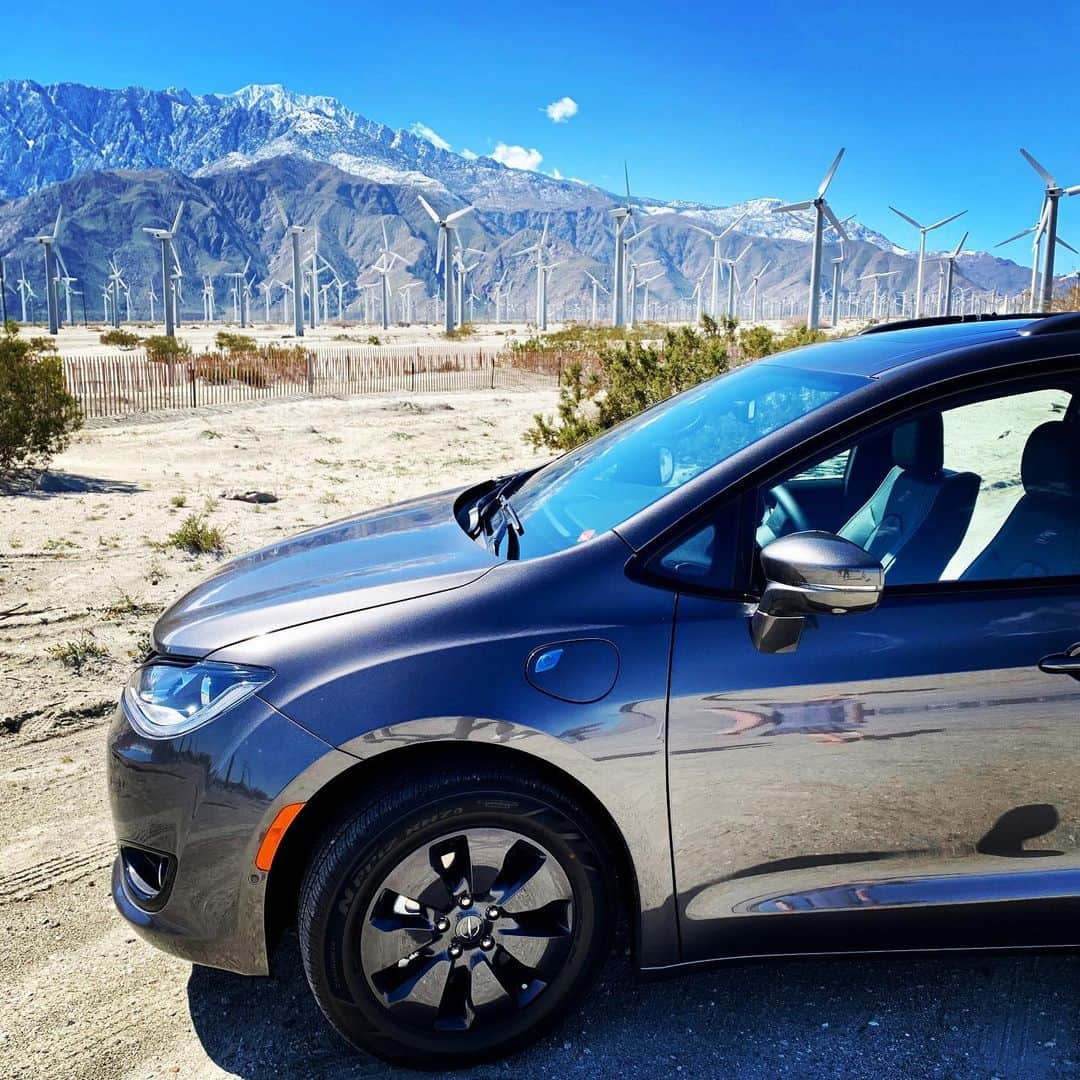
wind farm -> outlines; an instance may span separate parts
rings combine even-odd
[[[48,185],[0,208],[0,257],[4,265],[3,298],[27,325],[40,325],[66,349],[92,346],[91,326],[159,328],[161,335],[197,342],[228,326],[271,341],[286,336],[316,341],[355,331],[396,343],[468,331],[493,337],[545,332],[570,323],[626,328],[694,324],[701,318],[842,331],[873,321],[1046,310],[1068,286],[1068,276],[1055,276],[1054,252],[1073,249],[1058,231],[1061,204],[1080,189],[1061,185],[1025,147],[1019,153],[1043,185],[1034,223],[1001,244],[1032,237],[1031,269],[956,245],[955,223],[967,210],[936,218],[915,213],[903,189],[886,209],[917,233],[918,245],[911,251],[861,223],[857,214],[838,215],[829,200],[846,210],[859,194],[844,185],[845,148],[836,151],[811,198],[790,203],[776,197],[725,206],[660,201],[631,191],[632,158],[619,163],[619,192],[528,177],[549,206],[505,213],[497,188],[479,192],[469,183],[418,190],[414,183],[380,183],[309,164],[305,184],[266,165],[248,166],[243,219],[208,180],[193,184],[173,175],[164,187],[140,189],[141,201],[157,204],[131,223],[153,244],[142,248],[117,233],[90,230],[69,181]],[[378,213],[348,208],[378,195]],[[336,190],[307,197],[315,180]],[[184,277],[201,285],[185,299]],[[948,263],[933,282],[927,268]],[[34,229],[34,221],[47,214],[47,227]]]

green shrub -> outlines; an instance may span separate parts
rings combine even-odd
[[[535,448],[567,450],[647,408],[729,368],[727,345],[720,336],[685,328],[664,331],[662,342],[657,345],[635,340],[605,347],[598,352],[596,366],[588,368],[579,360],[572,360],[562,373],[557,420],[537,414],[525,437]]]
[[[109,655],[106,649],[97,642],[88,634],[84,634],[80,638],[47,648],[47,655],[78,673],[85,666],[93,662],[107,660]]]
[[[246,335],[224,331],[219,331],[215,337],[215,343],[218,348],[234,353],[251,353],[257,351],[257,342],[253,337]]]
[[[221,554],[226,548],[223,530],[219,527],[211,524],[204,515],[193,513],[188,515],[178,529],[169,535],[167,543],[170,546],[196,554]]]
[[[14,336],[18,334],[20,329],[18,321],[13,318],[7,318],[4,323],[4,332],[8,335]]]
[[[112,329],[100,335],[100,343],[106,345],[115,345],[125,349],[137,347],[140,344],[141,340],[137,334],[119,329]]]
[[[62,361],[34,339],[24,340],[8,332],[0,340],[0,476],[26,467],[43,467],[53,455],[66,447],[73,432],[81,426],[82,417],[78,402],[66,389]]]
[[[190,347],[180,340],[163,335],[149,337],[144,340],[143,345],[149,359],[153,361],[164,362],[172,362],[186,360],[191,354]]]
[[[367,337],[366,342],[368,344],[377,346],[381,344],[381,341],[378,335],[372,334]]]

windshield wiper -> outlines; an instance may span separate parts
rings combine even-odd
[[[492,490],[478,500],[472,508],[475,518],[466,531],[472,540],[478,538],[487,528],[494,513],[501,509],[505,511],[509,505],[506,498],[507,493],[518,479],[518,473],[496,479]],[[507,516],[512,515],[519,534],[523,533],[524,529],[516,513],[510,508]]]

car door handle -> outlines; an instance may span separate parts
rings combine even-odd
[[[1069,675],[1080,680],[1080,644],[1071,647],[1067,652],[1060,654],[1054,654],[1043,658],[1038,665],[1039,669],[1045,673],[1055,674],[1060,673]]]

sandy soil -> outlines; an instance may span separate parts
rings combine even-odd
[[[214,556],[192,556],[160,545],[194,511],[223,529],[230,552],[240,552],[357,510],[499,473],[536,459],[521,437],[535,411],[552,409],[553,391],[303,401],[215,410],[139,423],[104,424],[85,430],[55,464],[42,492],[0,498],[0,718],[0,926],[0,1075],[115,1076],[181,1037],[192,1040],[182,991],[190,970],[139,945],[109,909],[107,868],[113,856],[103,775],[102,730],[129,669],[146,648],[149,629],[160,610],[213,568]],[[272,492],[280,501],[264,505],[229,500],[229,491]],[[173,1057],[190,1060],[191,1047]]]
[[[157,612],[215,566],[214,559],[156,547],[194,510],[223,528],[231,551],[240,551],[349,512],[480,477],[535,459],[520,438],[533,412],[553,408],[553,391],[302,401],[202,411],[195,415],[101,425],[87,431],[59,458],[45,491],[0,500],[0,806],[0,1078],[347,1077],[391,1075],[383,1065],[353,1053],[328,1030],[310,1000],[291,937],[278,950],[270,980],[246,979],[201,969],[164,956],[136,938],[111,908],[108,869],[113,852],[104,778],[103,728]],[[981,1077],[1076,1076],[1080,1071],[1080,956],[1056,956],[750,964],[653,986],[633,979],[625,955],[613,957],[587,1006],[559,1032],[513,1062],[461,1074],[470,1077],[655,1077],[661,1072],[691,1076]],[[281,501],[264,506],[229,501],[222,492],[251,489],[273,492]],[[49,652],[75,643],[87,659],[76,669]]]

